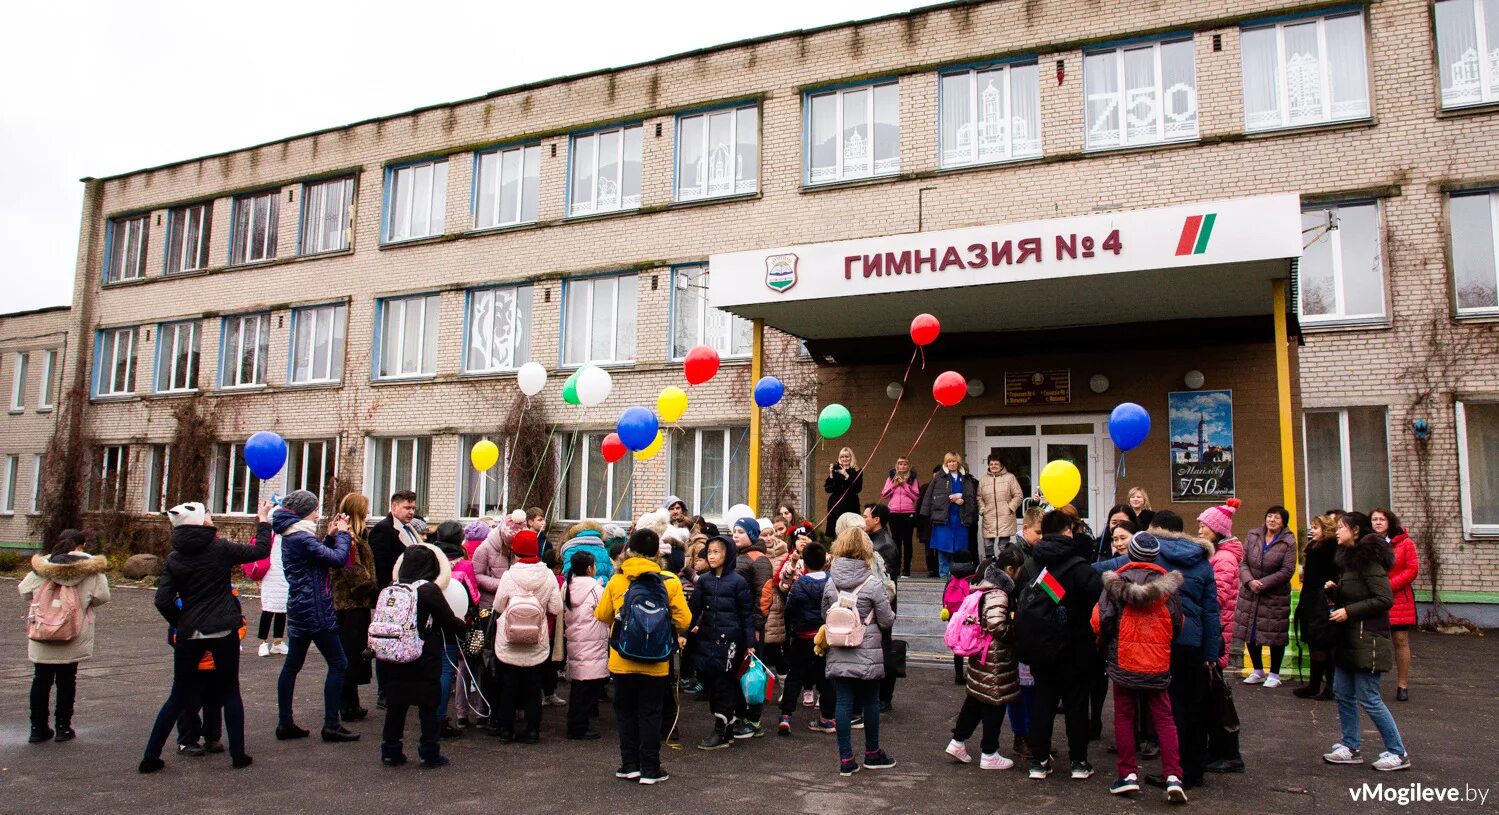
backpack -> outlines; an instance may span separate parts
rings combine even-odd
[[[675,639],[667,589],[660,573],[647,571],[633,578],[624,596],[622,609],[614,624],[610,637],[610,647],[622,657],[635,662],[660,663],[670,659]]]
[[[956,656],[965,657],[980,656],[985,663],[993,636],[983,630],[982,604],[987,591],[973,591],[966,596],[958,610],[949,617],[944,636],[944,643]]]
[[[29,639],[36,642],[59,643],[72,641],[81,634],[85,621],[85,610],[80,600],[76,586],[60,584],[51,580],[44,580],[42,584],[33,594],[27,617]]]
[[[1112,631],[1108,632],[1114,643],[1114,662],[1120,670],[1135,676],[1157,677],[1162,688],[1169,682],[1171,646],[1175,636],[1173,613],[1173,597],[1164,597],[1144,608],[1123,604],[1119,607],[1118,614],[1111,623]]]
[[[500,626],[504,640],[510,644],[527,645],[534,645],[541,642],[546,623],[546,611],[532,591],[512,596],[501,615]]]
[[[876,577],[872,574],[854,592],[838,591],[838,602],[828,609],[825,619],[826,639],[830,647],[856,648],[862,646],[866,628],[873,618],[874,612],[872,608],[867,617],[861,619],[857,612],[857,594]]]
[[[422,656],[423,640],[417,626],[417,588],[427,581],[419,580],[411,584],[394,583],[380,591],[368,631],[367,641],[377,660],[389,663],[405,664],[417,661]]]
[[[1042,587],[1040,575],[1036,579],[1021,589],[1019,593],[1014,626],[1016,655],[1018,660],[1031,665],[1052,663],[1062,655],[1070,639],[1068,611],[1064,603],[1056,600]],[[1073,557],[1063,563],[1061,568],[1052,573],[1053,578],[1082,563],[1081,558]]]

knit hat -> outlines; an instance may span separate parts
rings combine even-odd
[[[467,525],[464,529],[464,540],[469,541],[486,539],[490,533],[490,528],[488,524],[481,520],[475,520]]]
[[[673,506],[678,504],[682,505],[684,513],[686,510],[686,504],[680,497],[673,495],[667,496],[662,505],[661,509],[669,511]]]
[[[752,543],[759,539],[761,531],[760,523],[754,518],[750,517],[743,517],[734,522],[734,526],[743,530],[750,539]]]
[[[760,526],[763,533],[768,530],[773,531],[773,525],[771,520],[767,518],[756,518],[757,522]]]
[[[418,535],[424,534],[428,529],[428,525],[424,518],[416,515],[407,525]]]
[[[531,564],[538,563],[539,540],[536,533],[529,529],[524,529],[515,533],[511,541],[511,549],[518,562]]]
[[[950,575],[961,578],[968,578],[977,572],[977,565],[966,548],[952,552],[950,559]]]
[[[195,502],[187,502],[174,507],[166,512],[173,527],[184,526],[203,526],[207,515],[205,506],[201,503]]]
[[[814,529],[810,523],[805,521],[793,527],[790,531],[790,535],[793,540],[798,537],[807,537],[809,540],[815,537]]]
[[[301,517],[305,518],[318,508],[320,502],[315,494],[306,490],[295,490],[285,496],[282,503],[282,508],[294,513]]]
[[[1128,545],[1128,556],[1131,561],[1138,562],[1154,563],[1160,553],[1161,549],[1159,540],[1151,533],[1142,531],[1135,534]]]
[[[1205,510],[1199,515],[1197,520],[1222,538],[1232,537],[1232,521],[1237,509],[1242,503],[1238,498],[1228,498],[1222,506],[1211,507]]]

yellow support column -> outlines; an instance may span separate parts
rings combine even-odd
[[[1290,518],[1287,528],[1294,532],[1298,529],[1297,512],[1293,423],[1288,331],[1287,323],[1286,280],[1273,281],[1273,299],[1274,333],[1279,424],[1281,469],[1283,498],[1282,503],[1288,510]]]
[[[750,403],[749,427],[748,504],[758,515],[759,512],[761,440],[761,410],[751,398]],[[751,390],[763,375],[763,337],[764,325],[761,319],[752,320],[753,330],[750,385]]]

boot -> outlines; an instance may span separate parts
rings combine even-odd
[[[698,749],[708,751],[722,749],[733,746],[733,740],[729,733],[729,720],[724,716],[715,714],[715,723],[714,730],[698,744]]]
[[[422,744],[417,747],[422,769],[433,769],[448,765],[451,761],[445,756],[441,755],[439,744]]]
[[[39,726],[35,725],[32,726],[28,740],[29,743],[38,743],[47,741],[53,739],[55,735],[54,731],[44,724]]]
[[[1019,735],[1015,735],[1013,742],[1013,753],[1020,759],[1028,760],[1032,754],[1026,737]]]
[[[403,752],[401,742],[386,742],[381,744],[381,761],[383,765],[391,767],[400,766],[408,762],[407,756]]]

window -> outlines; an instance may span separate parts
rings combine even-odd
[[[279,189],[263,193],[235,198],[233,205],[233,213],[230,264],[237,265],[271,260],[276,257],[279,202]]]
[[[437,352],[439,294],[385,300],[380,302],[380,322],[378,377],[383,379],[434,375]]]
[[[677,123],[677,200],[684,201],[754,193],[757,189],[758,173],[758,108],[752,105],[733,109],[721,110],[679,117]]]
[[[898,84],[893,82],[811,94],[808,98],[808,168],[807,183],[811,185],[894,174],[899,171],[899,99]]]
[[[144,275],[145,246],[149,229],[149,215],[142,215],[110,221],[104,280],[105,284],[141,279]]]
[[[347,307],[343,303],[294,309],[292,313],[291,382],[295,384],[332,383],[341,381],[345,351],[345,331]]]
[[[570,149],[571,172],[569,216],[585,215],[638,208],[641,203],[641,126],[635,125],[573,136]]]
[[[145,511],[149,513],[164,513],[170,508],[169,499],[170,448],[164,444],[152,444],[149,451],[148,468],[145,484]]]
[[[401,490],[411,490],[417,494],[417,506],[419,511],[426,509],[428,498],[428,472],[430,461],[430,439],[426,437],[408,437],[404,438],[369,438],[367,443],[368,477],[367,483],[371,485],[370,495],[387,496]]]
[[[1304,208],[1302,219],[1304,251],[1300,260],[1298,276],[1300,317],[1306,324],[1329,323],[1379,322],[1385,320],[1384,277],[1378,210],[1374,203],[1323,205]]]
[[[441,159],[387,170],[385,238],[386,242],[396,242],[443,234],[444,229],[447,177],[447,160]]]
[[[199,334],[197,321],[158,325],[155,370],[155,392],[160,393],[184,392],[196,390],[198,385],[199,353]]]
[[[1197,98],[1193,41],[1190,36],[1184,39],[1146,43],[1086,54],[1084,61],[1084,80],[1086,99],[1086,145],[1088,149],[1103,149],[1196,139],[1198,135]]]
[[[1452,194],[1449,200],[1449,214],[1451,229],[1451,247],[1457,312],[1459,316],[1488,315],[1499,314],[1499,266],[1496,262],[1496,248],[1499,244],[1499,193],[1491,192]]]
[[[692,347],[701,344],[711,346],[722,356],[744,356],[750,354],[753,337],[753,326],[751,322],[708,305],[708,266],[690,266],[675,269],[673,273],[672,340],[672,359],[682,359]]]
[[[223,326],[220,387],[227,388],[262,386],[266,384],[266,372],[268,358],[269,314],[252,314],[225,318]]]
[[[19,465],[19,455],[5,455],[4,464],[3,482],[0,482],[0,514],[13,514],[15,507],[15,495],[17,486]]]
[[[28,369],[29,355],[25,353],[16,353],[14,357],[15,361],[15,368],[13,376],[10,411],[14,413],[22,412],[24,408],[24,401]]]
[[[258,511],[261,481],[250,470],[244,458],[243,444],[238,443],[222,443],[214,445],[210,508],[210,514],[252,515]]]
[[[1332,508],[1365,511],[1390,504],[1390,490],[1387,430],[1387,413],[1385,407],[1361,407],[1324,411],[1307,411],[1304,416],[1305,447],[1307,482],[1307,517],[1314,517]]]
[[[629,520],[633,505],[633,455],[627,455],[612,464],[607,463],[602,456],[601,443],[607,432],[574,432],[561,442],[565,477],[564,490],[564,518],[571,520],[593,519],[604,520]]]
[[[93,477],[90,481],[88,505],[91,511],[101,511],[116,510],[122,507],[125,490],[125,470],[128,465],[128,448],[122,444],[100,447],[93,471]]]
[[[1435,4],[1436,33],[1443,108],[1453,108],[1499,101],[1499,0],[1438,0]]]
[[[165,274],[171,274],[201,270],[208,267],[212,205],[210,201],[198,204],[172,209],[169,214]]]
[[[637,278],[633,273],[619,276],[597,277],[566,281],[564,288],[565,309],[563,330],[564,340],[563,364],[571,366],[589,363],[627,362],[634,359],[636,342]]]
[[[301,221],[298,253],[308,255],[347,250],[351,244],[351,217],[353,208],[354,180],[350,178],[340,178],[303,185]]]
[[[96,374],[95,395],[100,396],[112,396],[132,394],[135,388],[135,351],[136,327],[101,330],[98,334],[96,357]]]
[[[1499,536],[1499,401],[1458,401],[1456,406],[1458,435],[1459,469],[1465,536]]]
[[[56,364],[59,353],[57,349],[48,349],[43,351],[38,410],[49,410],[55,407],[55,389]]]
[[[477,176],[475,226],[479,229],[533,222],[537,220],[539,188],[539,166],[541,149],[537,144],[486,151],[477,155]]]
[[[32,454],[32,468],[30,513],[35,514],[41,511],[41,488],[43,456],[39,454]]]
[[[286,476],[285,485],[286,490],[306,490],[315,494],[325,514],[332,512],[334,508],[324,506],[325,499],[331,497],[332,481],[336,474],[338,450],[336,439],[318,439],[316,440],[288,441],[288,460],[285,472]]]
[[[688,505],[706,517],[719,518],[733,505],[748,502],[748,477],[749,463],[747,426],[727,428],[689,430],[684,434],[672,436],[671,470],[670,474],[671,494],[681,496]]]
[[[1040,156],[1042,152],[1038,69],[1036,63],[995,66],[946,74],[940,80],[940,117],[941,163],[943,167],[958,167]]]
[[[1244,29],[1241,37],[1245,130],[1253,131],[1300,126],[1363,118],[1370,116],[1364,21],[1361,11],[1342,15],[1299,19],[1268,26]]]
[[[466,518],[476,518],[488,515],[498,515],[504,511],[509,490],[508,473],[508,443],[502,438],[489,435],[459,435],[459,516]],[[476,443],[486,438],[501,447],[502,455],[494,466],[483,472],[476,471],[470,463],[468,453]]]
[[[533,289],[529,286],[470,290],[468,297],[468,312],[466,320],[468,331],[464,370],[469,373],[482,373],[514,370],[529,360],[530,315]]]

